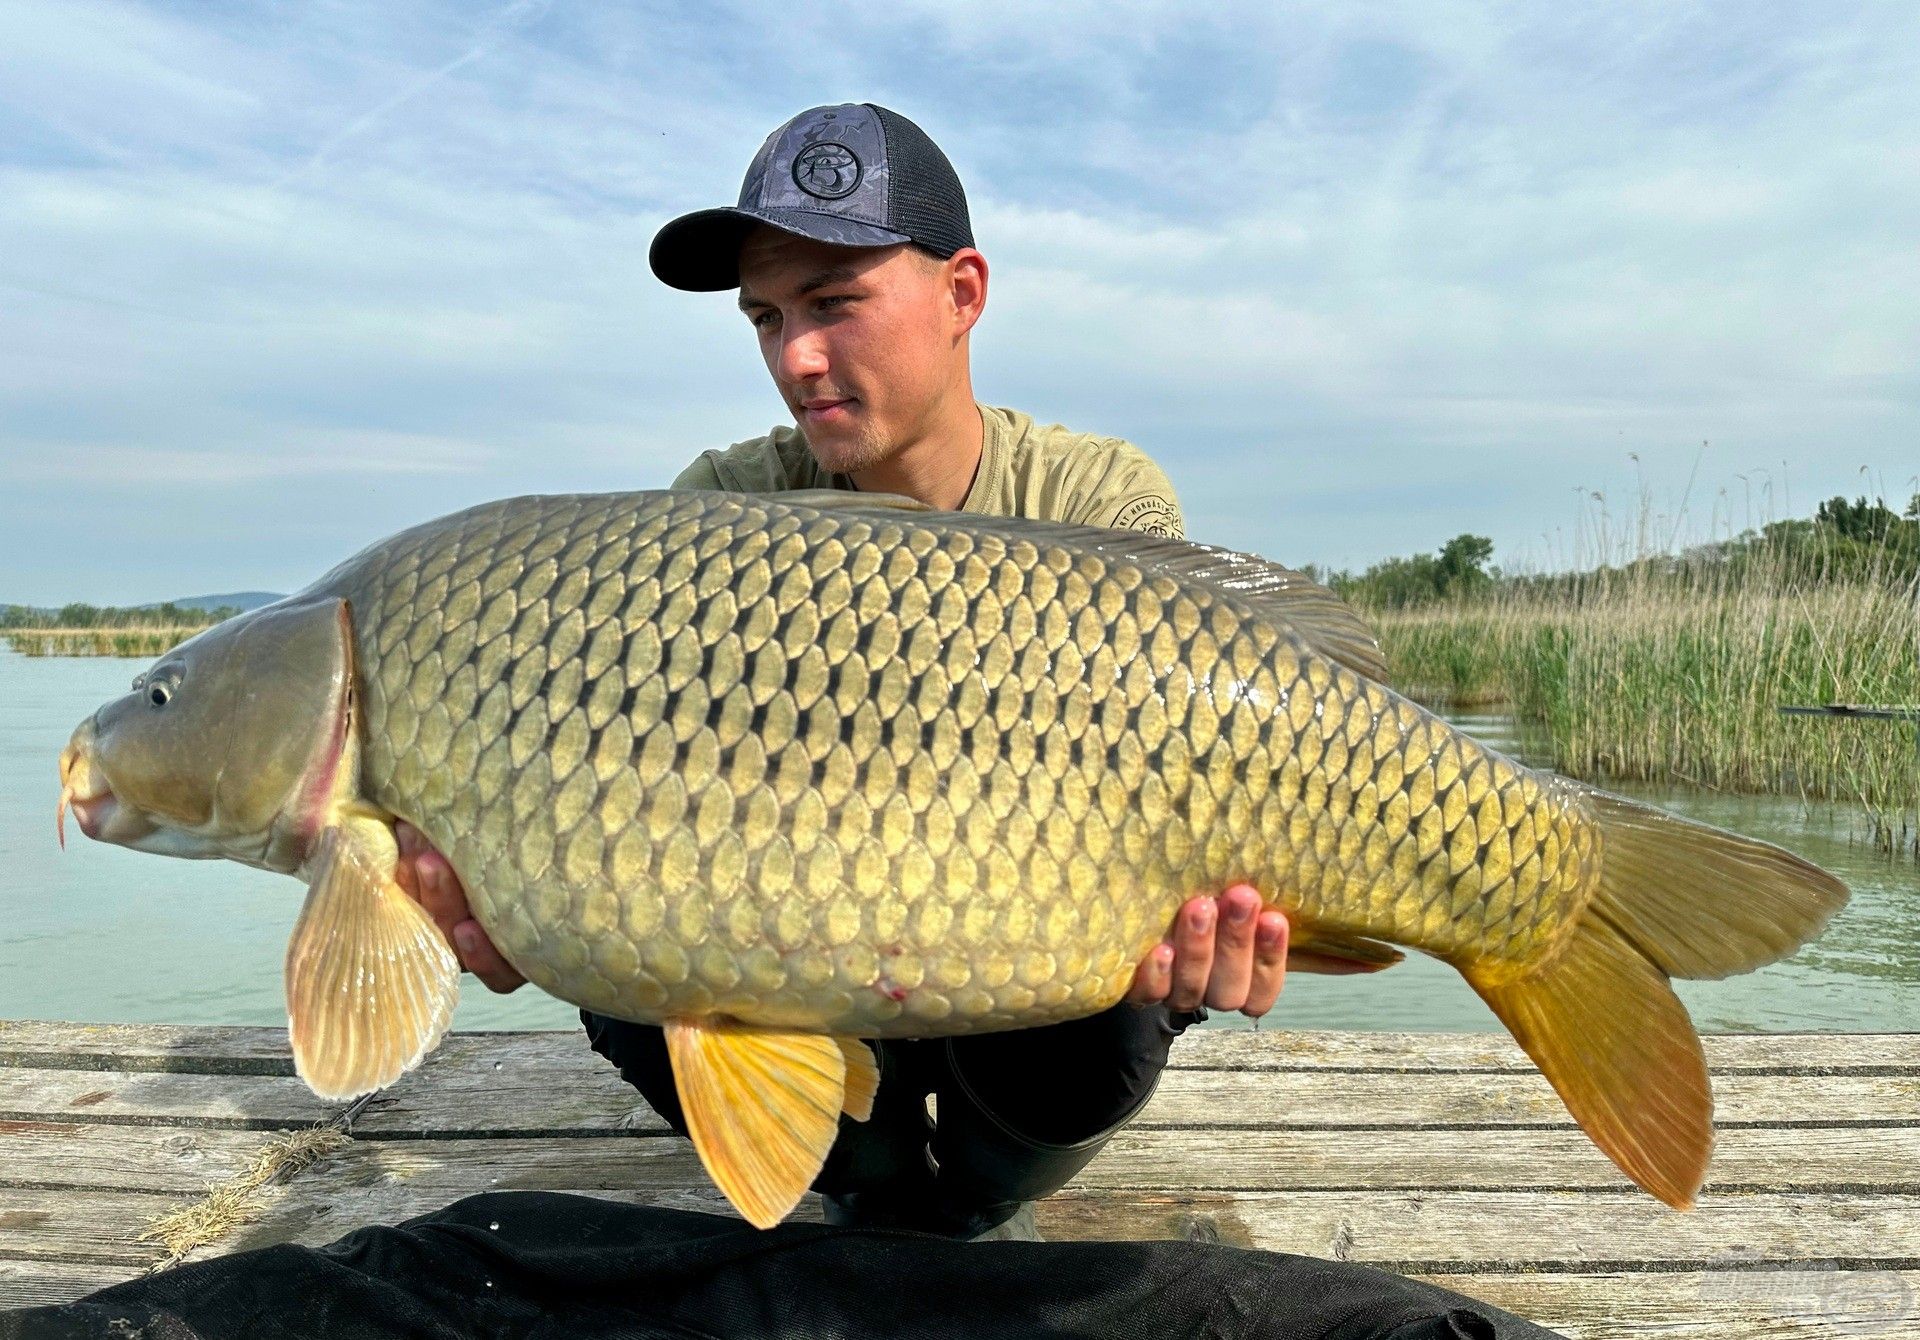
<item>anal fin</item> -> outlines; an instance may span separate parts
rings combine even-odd
[[[322,1098],[344,1101],[386,1086],[417,1065],[440,1040],[452,1020],[459,985],[460,965],[426,911],[392,880],[397,853],[390,829],[376,820],[354,819],[328,829],[321,835],[309,890],[288,947],[284,973],[291,1045],[297,1073]]]
[[[838,1133],[841,1111],[860,1120],[870,1114],[877,1081],[871,1051],[863,1043],[822,1034],[756,1028],[721,1018],[669,1018],[664,1027],[679,1096],[694,1146],[710,1176],[747,1221],[762,1229],[777,1225],[794,1207],[818,1173]]]
[[[1346,975],[1376,972],[1400,963],[1405,957],[1403,952],[1383,942],[1359,936],[1322,931],[1303,926],[1296,929],[1289,943],[1287,971],[1330,975]]]

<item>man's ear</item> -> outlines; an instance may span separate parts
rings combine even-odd
[[[954,334],[958,338],[968,333],[984,311],[988,286],[988,267],[985,257],[974,248],[962,248],[946,261],[950,294],[954,307],[956,324]]]

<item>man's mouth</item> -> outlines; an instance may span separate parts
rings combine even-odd
[[[800,407],[807,420],[815,422],[825,422],[849,413],[852,405],[857,402],[850,398],[817,397],[800,401]]]

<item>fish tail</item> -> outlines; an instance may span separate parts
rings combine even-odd
[[[1463,973],[1545,1075],[1589,1137],[1634,1181],[1676,1210],[1690,1208],[1703,1182],[1713,1142],[1711,1092],[1701,1043],[1669,978],[1717,978],[1745,972],[1787,956],[1816,935],[1849,896],[1840,880],[1780,848],[1683,819],[1620,797],[1589,790],[1584,799],[1600,831],[1598,888],[1551,957],[1514,975],[1510,966],[1487,961],[1464,966]]]

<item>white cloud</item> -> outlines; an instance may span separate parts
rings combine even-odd
[[[114,569],[110,537],[87,569],[47,563],[60,509],[108,509],[100,535],[145,535],[156,489],[177,535],[148,579],[213,589],[258,561],[240,511],[292,540],[275,562],[317,572],[377,527],[509,491],[657,484],[698,450],[764,430],[781,411],[725,298],[665,291],[645,269],[650,234],[671,213],[731,198],[746,158],[772,124],[810,102],[868,96],[912,114],[946,145],[967,179],[995,293],[975,346],[984,396],[1140,441],[1169,465],[1197,532],[1299,561],[1353,564],[1476,529],[1514,547],[1571,518],[1572,487],[1625,479],[1639,450],[1654,489],[1680,490],[1701,439],[1712,487],[1785,460],[1798,498],[1855,487],[1863,464],[1903,488],[1919,426],[1920,144],[1920,14],[1900,7],[1297,5],[1078,4],[1044,6],[848,3],[829,25],[782,7],[379,6],[346,0],[318,8],[15,7],[0,14],[0,599],[85,598]]]

